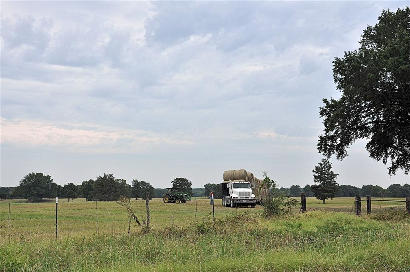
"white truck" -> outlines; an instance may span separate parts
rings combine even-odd
[[[222,189],[222,205],[226,207],[247,206],[255,207],[257,200],[252,190],[252,184],[249,178],[249,174],[243,169],[238,170],[231,170],[225,171],[223,176],[225,180],[221,183]]]

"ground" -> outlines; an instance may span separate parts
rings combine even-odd
[[[128,216],[125,208],[114,202],[86,202],[83,198],[68,202],[60,199],[59,207],[58,240],[55,240],[55,202],[30,203],[15,200],[11,201],[10,220],[8,200],[0,202],[0,271],[140,271],[236,271],[242,269],[246,271],[370,271],[408,271],[410,263],[410,221],[405,211],[403,199],[386,199],[373,203],[373,215],[357,217],[353,213],[353,198],[336,198],[324,204],[313,198],[308,198],[306,214],[300,214],[297,207],[290,216],[275,218],[263,218],[261,214],[262,208],[248,209],[244,208],[234,209],[222,207],[220,200],[216,200],[215,213],[216,220],[212,220],[212,207],[207,199],[195,199],[185,204],[163,204],[159,198],[150,202],[152,231],[144,233],[140,226],[133,224],[128,235]],[[142,221],[145,217],[145,202],[132,200],[131,204]],[[365,201],[362,205],[365,214]]]

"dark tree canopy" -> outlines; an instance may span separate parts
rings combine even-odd
[[[151,200],[154,195],[154,188],[150,183],[143,181],[139,181],[136,179],[135,178],[132,182],[132,191],[133,197],[137,198],[136,199],[140,198],[145,200],[147,196]]]
[[[292,185],[289,189],[289,195],[293,197],[295,197],[300,196],[300,195],[302,191],[299,185]]]
[[[94,198],[94,185],[95,181],[91,179],[87,181],[83,181],[81,187],[82,196],[88,201],[93,200]]]
[[[211,192],[215,193],[214,194],[214,198],[217,199],[221,199],[223,197],[222,190],[222,185],[220,184],[215,184],[209,183],[204,185],[205,193],[204,193],[206,197],[209,197]]]
[[[184,178],[176,178],[171,182],[173,186],[172,187],[176,189],[178,189],[191,196],[192,196],[192,184],[188,179]]]
[[[125,180],[121,179],[117,179],[111,174],[105,174],[102,176],[100,176],[95,180],[93,190],[93,195],[95,200],[110,201],[118,200],[121,197],[129,197],[131,193],[130,187]]]
[[[49,175],[45,175],[42,173],[29,173],[20,181],[20,185],[16,188],[19,194],[30,201],[40,201],[44,198],[48,198],[55,197],[57,192],[57,184],[53,183],[53,179]]]
[[[338,174],[333,173],[331,163],[326,159],[322,159],[312,172],[313,172],[315,185],[311,185],[311,190],[316,198],[322,200],[324,204],[326,199],[335,197],[336,192],[338,188],[338,184],[336,182],[336,178]]]
[[[78,187],[74,184],[73,183],[69,183],[65,185],[64,186],[62,189],[62,195],[60,196],[68,198],[68,202],[70,198],[73,199],[78,197],[79,193]]]
[[[366,147],[371,157],[388,165],[389,174],[395,174],[396,170],[403,169],[407,175],[410,168],[410,26],[410,9],[406,8],[395,12],[383,11],[376,26],[368,26],[364,31],[360,43],[360,49],[346,52],[343,58],[335,58],[333,65],[334,80],[337,88],[342,94],[340,99],[323,99],[324,106],[320,108],[320,115],[323,119],[324,128],[324,134],[319,137],[318,150],[325,155],[329,157],[334,154],[341,160],[347,156],[347,148],[358,139],[364,139],[368,140]]]

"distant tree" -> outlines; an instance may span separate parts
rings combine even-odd
[[[410,196],[410,190],[409,192],[410,186],[407,184],[403,186],[402,186],[399,184],[391,184],[386,190],[386,192],[387,196],[392,197],[403,197]]]
[[[56,197],[56,192],[57,184],[53,183],[53,179],[49,175],[45,175],[42,173],[29,173],[20,181],[20,185],[18,187],[18,193],[22,195],[23,197],[28,199],[29,201],[36,202],[40,201],[44,198]]]
[[[289,195],[293,197],[295,197],[300,196],[300,195],[302,191],[299,185],[292,185],[289,189]]]
[[[362,195],[361,193],[361,189],[357,187],[350,185],[341,185],[339,186],[335,196],[340,197],[352,197],[360,195]]]
[[[367,196],[367,195],[375,197],[380,197],[384,196],[384,190],[382,187],[373,185],[363,185],[361,189],[361,195],[363,196]]]
[[[132,182],[132,196],[136,199],[140,198],[145,200],[147,195],[148,195],[149,199],[152,199],[154,195],[154,187],[150,185],[150,183],[143,181],[139,181],[136,179],[135,178]]]
[[[68,200],[69,202],[70,198],[72,199],[77,198],[78,194],[78,190],[76,185],[72,183],[65,184],[62,190],[62,197],[66,197]]]
[[[313,195],[313,191],[312,193],[311,187],[310,185],[306,185],[303,189],[303,193],[304,192],[306,197],[312,197]]]
[[[171,182],[173,188],[178,189],[191,196],[192,196],[192,184],[188,179],[179,177],[180,178],[176,178]]]
[[[14,188],[12,187],[0,187],[0,199],[8,199],[12,197],[12,193]]]
[[[215,193],[214,194],[214,198],[219,199],[221,199],[223,197],[222,194],[222,188],[221,184],[217,184],[207,183],[209,184],[205,184],[204,187],[205,193],[204,191],[205,196],[209,197],[211,192]]]
[[[318,150],[328,157],[335,154],[339,160],[347,156],[347,148],[358,139],[368,140],[366,147],[371,157],[386,164],[390,162],[389,174],[395,174],[397,169],[403,169],[407,175],[410,169],[410,67],[409,63],[410,41],[410,8],[406,7],[395,12],[383,11],[376,26],[369,26],[363,31],[359,50],[345,52],[344,58],[335,58],[333,65],[333,73],[336,86],[342,93],[339,99],[323,99],[324,106],[320,108],[320,115],[324,120],[324,134],[319,137]]]
[[[279,194],[285,196],[290,196],[290,190],[289,188],[281,187],[278,189],[274,189],[277,191],[278,191]]]
[[[161,198],[167,193],[167,189],[159,188],[154,188],[153,193],[153,198]]]
[[[81,189],[82,195],[85,199],[86,197],[86,201],[90,201],[94,199],[94,185],[95,181],[91,179],[87,180],[89,181],[83,181],[81,185]]]
[[[205,196],[205,188],[192,188],[192,196],[195,197],[200,197]]]
[[[315,197],[323,201],[323,204],[325,204],[325,200],[329,198],[333,198],[338,188],[338,184],[336,182],[336,178],[338,174],[333,173],[331,163],[326,159],[322,159],[312,172],[313,172],[314,179],[315,185],[310,186],[313,192]]]
[[[102,176],[100,176],[94,181],[93,196],[95,200],[106,201],[110,201],[119,200],[121,196],[130,197],[131,192],[130,191],[130,186],[122,179],[117,179],[111,174],[105,174]]]

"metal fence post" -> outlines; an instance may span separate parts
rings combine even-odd
[[[56,197],[56,201],[55,214],[55,228],[56,226],[55,233],[55,237],[57,241],[58,235],[58,197]]]
[[[371,196],[368,195],[366,198],[367,198],[367,214],[371,214]]]
[[[360,216],[361,214],[361,198],[360,196],[356,196],[355,199],[355,205],[356,215]]]
[[[306,198],[305,193],[301,193],[301,211],[302,213],[306,212]]]

